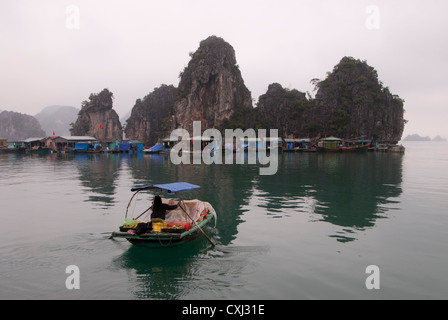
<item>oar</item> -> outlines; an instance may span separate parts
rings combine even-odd
[[[136,218],[133,220],[137,220],[150,210],[154,207],[152,206],[150,207],[140,215]]]
[[[185,213],[194,223],[198,228],[201,232],[207,239],[211,244],[214,248],[216,246],[213,242],[205,233],[197,223],[194,219],[191,218],[191,217],[184,208],[180,205],[179,206]],[[183,199],[181,199],[183,203],[184,203]]]

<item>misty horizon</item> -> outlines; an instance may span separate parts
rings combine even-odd
[[[283,87],[309,93],[314,96],[314,87],[310,82],[313,78],[323,79],[345,55],[365,61],[378,71],[379,80],[394,94],[405,100],[405,118],[408,122],[402,137],[413,134],[448,137],[448,130],[444,122],[448,114],[445,105],[447,101],[445,72],[448,68],[446,59],[447,45],[442,41],[447,29],[444,14],[448,4],[432,0],[424,3],[414,1],[376,2],[358,1],[280,1],[273,4],[266,1],[225,2],[195,1],[136,1],[126,5],[118,1],[99,2],[75,1],[20,2],[5,0],[0,5],[0,33],[6,45],[0,53],[3,73],[1,84],[5,89],[0,98],[0,110],[35,115],[47,106],[60,105],[81,108],[81,102],[88,99],[89,95],[107,88],[114,94],[114,109],[121,118],[133,109],[136,100],[144,97],[162,84],[178,86],[180,73],[190,60],[189,53],[196,51],[201,41],[211,35],[221,37],[235,49],[237,62],[243,78],[255,101],[266,92],[270,83],[280,83]]]

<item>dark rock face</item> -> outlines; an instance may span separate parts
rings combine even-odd
[[[173,86],[162,85],[151,93],[144,97],[143,100],[138,99],[132,110],[131,116],[128,120],[126,125],[125,132],[127,139],[138,140],[151,147],[157,140],[163,136],[162,127],[165,124],[169,117],[171,108],[173,107],[177,93],[177,89]]]
[[[254,109],[255,115],[255,120],[258,127],[265,129],[278,129],[279,136],[283,138],[288,138],[306,136],[310,133],[310,128],[305,120],[307,117],[307,112],[312,106],[306,97],[305,93],[300,92],[297,90],[290,90],[283,88],[279,83],[274,83],[269,86],[268,90],[265,95],[260,96],[257,108]]]
[[[318,117],[318,122],[324,133],[345,138],[365,136],[367,138],[372,138],[379,142],[397,143],[401,138],[406,122],[403,118],[404,111],[403,106],[404,101],[397,96],[392,94],[387,87],[384,87],[378,79],[377,71],[365,62],[348,57],[344,57],[326,79],[317,83],[318,91],[316,95],[314,112]]]
[[[354,138],[363,137],[380,142],[391,143],[397,143],[401,138],[406,120],[403,119],[403,100],[396,95],[391,94],[388,88],[383,86],[379,80],[376,70],[364,62],[345,56],[324,81],[312,80],[318,90],[315,99],[299,91],[286,89],[277,83],[271,84],[266,93],[260,97],[256,108],[242,110],[238,109],[227,122],[230,128],[240,127],[249,128],[278,129],[279,136],[283,138],[301,137],[316,138],[333,135],[343,138]]]
[[[192,133],[193,121],[200,121],[202,131],[213,127],[220,130],[229,129],[278,129],[279,136],[283,138],[319,138],[325,136],[336,136],[342,138],[358,138],[363,137],[380,142],[394,144],[401,140],[406,121],[403,117],[404,113],[404,100],[393,94],[379,81],[377,71],[365,62],[349,57],[344,57],[327,76],[325,80],[312,79],[317,91],[315,98],[299,91],[284,88],[278,83],[271,84],[266,93],[260,96],[257,107],[253,109],[251,93],[245,85],[237,63],[233,47],[221,38],[213,36],[201,41],[198,51],[190,54],[191,59],[188,65],[181,74],[178,89],[172,86],[162,85],[144,98],[137,100],[125,129],[127,138],[141,141],[148,145],[155,143],[158,139],[168,135],[175,129],[182,128]],[[112,109],[112,93],[105,89],[101,93],[90,96],[90,101],[85,101],[72,131],[72,135],[91,135],[103,141],[121,139],[121,126],[117,115]]]
[[[74,136],[91,136],[97,138],[98,141],[108,142],[122,139],[122,127],[118,115],[113,108],[113,94],[107,89],[105,89],[97,94],[91,94],[88,101],[83,101],[81,110],[78,115],[78,118],[70,132]]]
[[[39,121],[35,118],[29,115],[19,113],[10,111],[4,111],[0,113],[0,137],[6,139],[10,141],[16,141],[25,140],[29,138],[45,138],[45,131],[41,127]]]
[[[198,50],[194,53],[186,69],[181,73],[177,99],[174,105],[167,127],[168,132],[178,128],[183,128],[191,132],[193,121],[201,121],[202,129],[211,128],[223,129],[223,122],[231,116],[236,108],[251,107],[252,103],[251,93],[246,87],[236,62],[235,52],[232,46],[219,37],[211,36],[201,42]]]

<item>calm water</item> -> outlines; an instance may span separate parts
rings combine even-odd
[[[2,230],[0,234],[0,299],[317,299],[448,299],[448,293],[448,169],[448,143],[415,142],[407,144],[406,155],[373,153],[361,154],[281,154],[279,160],[279,172],[274,176],[260,176],[258,165],[173,165],[167,156],[153,155],[24,155],[0,154],[0,215]],[[212,248],[204,237],[183,247],[168,249],[153,249],[134,247],[124,240],[109,240],[109,235],[123,222],[125,210],[131,195],[130,188],[147,184],[185,181],[202,186],[200,190],[184,194],[183,198],[196,198],[210,202],[218,213],[216,229],[206,230],[218,247]],[[366,290],[366,267],[376,264],[380,270],[380,290]],[[80,268],[80,290],[68,290],[64,284],[68,276],[65,271],[70,264]],[[151,194],[142,194],[132,212],[137,212],[152,200]]]

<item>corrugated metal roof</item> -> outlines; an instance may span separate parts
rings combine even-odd
[[[61,136],[59,137],[69,141],[87,141],[98,140],[95,137],[85,136]]]
[[[342,141],[342,139],[335,137],[330,137],[326,138],[320,139],[322,141]]]
[[[23,141],[23,142],[28,143],[39,141],[44,140],[42,139],[46,139],[44,138],[46,137],[40,138],[32,137],[34,138],[29,138]]]

